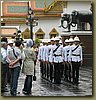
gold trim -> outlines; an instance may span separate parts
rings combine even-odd
[[[26,39],[30,38],[30,32],[29,28],[27,28],[21,33],[23,38]]]
[[[40,27],[35,34],[36,35],[41,35],[39,34],[43,35],[45,34],[45,33]]]
[[[54,34],[58,35],[60,33],[58,32],[57,31],[54,27],[50,32],[49,34],[52,35],[56,35]]]
[[[1,16],[1,18],[26,18],[28,16],[17,16],[13,15],[15,16]]]

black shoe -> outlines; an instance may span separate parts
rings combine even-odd
[[[68,80],[69,83],[71,83],[71,80]]]
[[[10,92],[11,96],[16,96],[18,94],[15,92]]]
[[[17,90],[16,94],[20,94],[19,90],[18,92]]]
[[[53,84],[61,84],[61,82],[53,82]]]
[[[28,92],[23,90],[22,93],[26,95],[30,95],[31,93],[32,92]]]
[[[27,92],[26,91],[22,91],[23,94],[27,94]]]
[[[68,82],[68,79],[66,78],[63,80],[66,82]]]
[[[81,84],[78,82],[76,82],[76,85]]]
[[[15,95],[20,94],[20,92],[16,91],[18,92],[11,92],[9,93],[13,96],[17,96]]]
[[[53,80],[50,80],[51,84]]]
[[[10,91],[6,88],[2,89],[1,88],[1,92],[8,92]]]

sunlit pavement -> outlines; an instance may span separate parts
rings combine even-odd
[[[72,84],[64,81],[65,80],[62,80],[62,84],[53,84],[44,79],[41,78],[40,71],[39,63],[38,62],[36,68],[36,72],[37,80],[35,81],[33,81],[32,94],[30,96],[92,96],[92,70],[89,68],[81,68],[80,71],[80,82],[78,86]],[[18,96],[28,96],[30,95],[24,95],[22,92],[23,87],[24,83],[25,75],[21,73],[20,76],[18,84],[18,91],[21,93],[16,95]],[[5,92],[5,93],[1,95],[3,96],[11,96],[10,93],[11,92]]]

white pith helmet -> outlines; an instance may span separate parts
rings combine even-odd
[[[59,43],[62,44],[62,40],[60,40]]]
[[[70,41],[67,39],[63,42],[68,43]]]
[[[12,40],[8,40],[8,44],[14,43],[14,41]]]
[[[55,38],[53,37],[49,40],[51,41],[55,41]]]
[[[76,36],[74,39],[74,42],[77,42],[75,41],[79,42],[80,41],[79,37]]]
[[[60,39],[57,37],[55,37],[55,41],[59,41]]]
[[[73,38],[71,38],[67,41],[71,42],[74,42]]]

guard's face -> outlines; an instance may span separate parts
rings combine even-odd
[[[12,47],[13,45],[13,43],[8,44]]]
[[[52,39],[51,44],[53,45],[55,43]]]
[[[74,42],[70,42],[69,45],[72,45],[73,43]]]
[[[56,39],[55,44],[59,44],[59,40],[57,40]]]
[[[69,43],[64,42],[64,45],[68,45]]]
[[[75,41],[74,43],[75,45],[79,44],[79,41]]]

